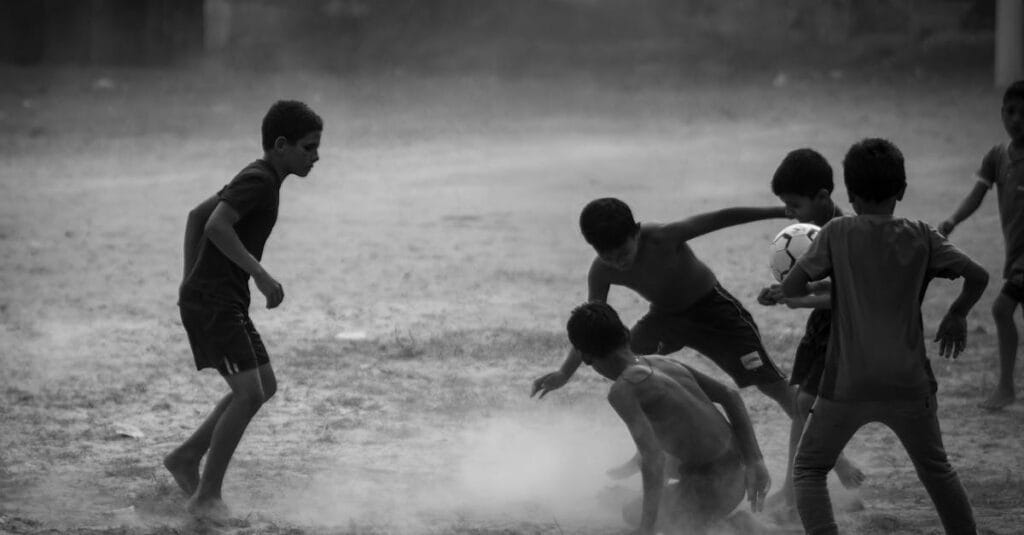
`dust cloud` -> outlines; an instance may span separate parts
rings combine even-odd
[[[596,406],[590,409],[556,407],[552,404],[530,412],[494,415],[484,419],[466,422],[462,429],[448,431],[447,437],[414,455],[421,465],[404,466],[410,459],[386,467],[358,460],[323,469],[305,488],[286,499],[278,499],[272,508],[296,524],[318,526],[346,526],[350,529],[382,529],[388,532],[421,533],[452,525],[452,518],[468,523],[486,521],[488,525],[517,524],[524,520],[575,530],[585,526],[622,527],[621,507],[633,492],[639,495],[639,477],[624,481],[612,481],[604,472],[628,459],[634,452],[629,436],[610,410]]]

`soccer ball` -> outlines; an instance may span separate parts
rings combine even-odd
[[[769,265],[772,275],[780,283],[794,266],[799,258],[807,251],[821,227],[808,223],[797,223],[788,226],[781,230],[772,241],[770,247],[771,248]]]

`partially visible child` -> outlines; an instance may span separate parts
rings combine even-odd
[[[266,298],[266,308],[276,308],[284,298],[283,286],[260,264],[265,244],[276,222],[282,183],[289,174],[306,177],[317,160],[323,120],[305,104],[295,101],[278,101],[268,109],[261,126],[263,156],[247,166],[216,194],[199,203],[188,215],[184,243],[184,276],[178,292],[181,321],[188,336],[197,369],[216,368],[230,389],[191,436],[166,456],[163,463],[189,498],[187,508],[193,515],[223,524],[235,520],[221,498],[224,474],[245,429],[260,408],[276,391],[276,378],[265,347],[247,312],[250,304],[249,278]],[[201,476],[199,470],[202,457],[207,457]]]
[[[623,512],[626,517],[639,517],[640,534],[650,534],[664,530],[668,532],[701,533],[725,520],[746,528],[753,519],[733,512],[746,494],[754,511],[759,511],[771,483],[746,409],[738,392],[674,360],[662,357],[638,357],[630,350],[630,333],[610,306],[601,302],[590,302],[576,308],[567,322],[568,337],[584,363],[614,382],[608,393],[608,401],[625,424],[638,449],[643,488],[639,516],[628,510]],[[668,455],[678,461],[678,482],[666,485],[664,469]],[[728,419],[713,404],[722,404]]]
[[[768,499],[766,506],[770,509],[780,507],[783,518],[795,515],[795,498],[792,487],[792,460],[811,407],[818,392],[818,387],[822,374],[831,326],[829,283],[827,279],[813,285],[813,294],[804,297],[788,298],[782,296],[780,284],[763,288],[757,302],[767,306],[784,304],[791,308],[813,308],[807,320],[805,333],[796,350],[789,383],[797,388],[796,407],[792,420],[786,476],[779,492]],[[784,203],[791,216],[801,223],[812,223],[820,227],[843,214],[831,197],[834,186],[832,168],[821,154],[809,147],[788,152],[774,174],[771,183],[772,192]],[[864,478],[863,472],[841,453],[834,468],[842,484],[848,488],[860,486]]]
[[[613,198],[599,198],[587,204],[580,214],[580,228],[585,239],[597,253],[588,271],[588,301],[606,301],[612,284],[632,289],[650,302],[649,312],[631,329],[631,350],[640,355],[656,354],[665,355],[690,347],[706,356],[730,376],[739,387],[754,386],[776,402],[789,414],[793,411],[793,396],[784,375],[770,358],[762,343],[759,331],[752,317],[739,301],[723,288],[710,268],[695,255],[687,241],[726,227],[765,219],[786,217],[785,207],[738,207],[698,214],[685,219],[665,224],[650,223],[642,225],[636,222],[630,209],[623,201]],[[570,349],[560,369],[534,380],[531,396],[540,393],[540,397],[566,384],[581,362],[578,350]]]
[[[799,444],[794,464],[794,485],[799,516],[807,533],[825,534],[838,533],[825,479],[845,445],[862,425],[879,422],[893,430],[903,445],[936,508],[947,534],[972,534],[976,532],[972,509],[965,491],[944,450],[936,406],[937,384],[926,353],[920,304],[931,278],[964,278],[963,288],[938,327],[939,355],[955,359],[964,348],[966,337],[966,315],[983,293],[988,281],[988,273],[926,223],[893,216],[895,205],[904,198],[906,179],[903,155],[889,140],[867,139],[852,146],[843,160],[844,179],[856,216],[834,219],[823,227],[808,250],[781,284],[785,298],[795,298],[809,295],[808,283],[831,277],[832,325],[825,365],[816,400]]]
[[[1005,260],[1003,272],[1004,284],[992,307],[997,333],[999,357],[999,378],[994,391],[979,406],[989,410],[1001,409],[1015,401],[1014,375],[1018,344],[1018,334],[1014,318],[1017,308],[1024,300],[1024,194],[1024,121],[1024,81],[1016,81],[1005,90],[1001,110],[1002,123],[1010,139],[992,147],[982,161],[974,187],[951,216],[939,225],[938,231],[948,237],[956,226],[976,211],[989,189],[995,185],[1005,248]]]

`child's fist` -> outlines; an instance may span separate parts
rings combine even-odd
[[[758,295],[757,300],[759,304],[766,306],[773,306],[779,304],[783,298],[780,285],[776,284],[763,288]]]

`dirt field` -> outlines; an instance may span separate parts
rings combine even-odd
[[[767,183],[785,151],[807,145],[822,151],[837,170],[847,146],[865,136],[887,136],[905,150],[911,185],[899,213],[936,223],[960,201],[985,150],[1004,136],[998,120],[999,97],[986,79],[866,78],[840,73],[732,80],[650,81],[576,77],[512,80],[483,76],[431,78],[395,74],[357,80],[319,75],[7,68],[0,94],[0,533],[214,533],[183,515],[184,499],[159,462],[205,415],[226,388],[214,372],[195,372],[175,307],[185,215],[194,203],[220,188],[240,167],[259,156],[258,119],[275,98],[306,99],[327,120],[321,161],[307,180],[288,178],[282,190],[281,214],[263,260],[287,291],[280,309],[251,311],[271,352],[281,389],[250,426],[227,475],[224,498],[253,525],[236,533],[612,534],[626,532],[603,471],[633,453],[627,433],[603,401],[607,383],[588,370],[540,402],[527,398],[531,379],[559,365],[567,346],[562,330],[569,310],[585,298],[584,274],[592,253],[577,232],[577,211],[594,196],[621,196],[643,221],[665,221],[728,205],[776,203]],[[976,215],[956,231],[955,242],[989,268],[994,280],[969,320],[968,352],[956,363],[935,362],[946,445],[986,533],[1019,534],[1024,524],[1024,403],[995,414],[975,408],[994,381],[995,333],[989,309],[1000,285],[1002,250],[993,193]],[[865,510],[839,516],[845,533],[941,533],[938,518],[894,435],[878,425],[860,430],[846,451],[869,475],[857,497],[836,488],[839,499],[862,498]],[[785,222],[779,219],[730,229],[693,241],[693,247],[755,315],[772,354],[787,371],[807,313],[759,307],[753,297],[768,280],[766,243]],[[765,397],[743,391],[777,488],[782,479],[788,421]],[[959,285],[934,282],[924,305],[926,333],[931,334]],[[617,288],[610,299],[629,323],[645,311],[639,297]],[[726,381],[704,358],[685,350],[678,357]]]

